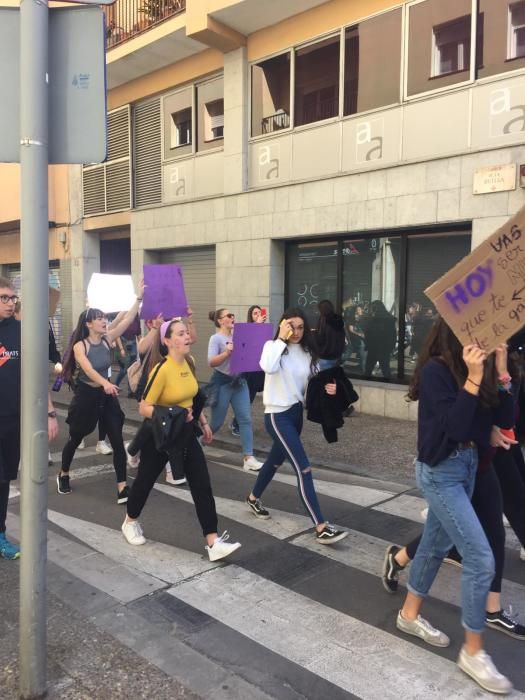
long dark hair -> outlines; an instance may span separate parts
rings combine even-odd
[[[317,325],[317,331],[322,332],[326,325],[326,321],[328,316],[334,316],[335,312],[334,306],[330,300],[325,299],[318,302],[319,317]]]
[[[156,338],[153,342],[147,366],[147,371],[148,375],[158,363],[165,359],[168,353],[168,349],[161,339],[160,328]],[[173,326],[174,323],[184,323],[179,317],[170,321],[165,333],[164,338],[171,338]]]
[[[96,308],[88,308],[79,315],[77,325],[70,338],[68,346],[64,355],[63,368],[62,375],[65,382],[71,385],[76,367],[76,361],[74,355],[73,348],[76,343],[83,340],[89,336],[89,329],[86,323],[94,321],[97,317],[105,316],[104,312]]]
[[[449,326],[442,318],[438,317],[432,326],[425,340],[417,361],[413,376],[408,391],[408,398],[416,402],[419,398],[421,376],[422,368],[432,359],[436,359],[445,364],[453,376],[458,386],[462,387],[466,380],[469,371],[463,359],[463,347]],[[479,395],[481,404],[486,407],[495,407],[498,403],[496,370],[493,353],[486,359]]]
[[[253,305],[249,307],[247,314],[247,321],[248,323],[252,323],[254,322],[252,316],[253,311],[256,309],[262,310],[260,306],[258,305]]]
[[[311,361],[311,369],[312,375],[316,370],[319,357],[318,352],[314,338],[308,322],[303,311],[299,308],[292,307],[286,310],[282,315],[277,328],[274,340],[278,339],[280,323],[284,320],[288,320],[292,318],[299,318],[303,321],[304,327],[303,336],[299,344],[302,347],[303,351],[310,355]],[[286,348],[283,354],[289,352]]]

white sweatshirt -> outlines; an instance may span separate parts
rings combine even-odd
[[[304,403],[306,389],[311,373],[311,356],[298,344],[288,344],[278,339],[273,341],[267,341],[264,345],[260,361],[261,368],[266,373],[263,396],[263,401],[265,408],[265,413],[276,413],[283,412],[298,402]],[[287,347],[288,352],[283,354]]]

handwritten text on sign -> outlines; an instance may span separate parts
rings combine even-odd
[[[477,344],[488,352],[494,350],[497,345],[505,341],[525,325],[525,206],[510,220],[476,248],[458,264],[425,291],[443,317],[463,344]]]

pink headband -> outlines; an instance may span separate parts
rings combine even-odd
[[[182,317],[176,317],[164,322],[163,322],[161,326],[160,327],[160,338],[161,344],[164,344],[166,334],[170,326],[173,322],[178,322],[182,321]]]

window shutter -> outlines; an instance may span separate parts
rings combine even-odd
[[[84,169],[83,174],[83,196],[84,216],[89,216],[106,212],[105,197],[105,166],[97,166],[89,169]]]
[[[219,128],[224,126],[224,114],[218,114],[218,115],[210,117],[210,125],[211,129],[214,129]]]
[[[138,207],[161,202],[161,183],[162,179],[161,162],[162,147],[161,140],[161,111],[160,98],[137,104],[133,107],[133,163],[134,185],[134,206]]]

